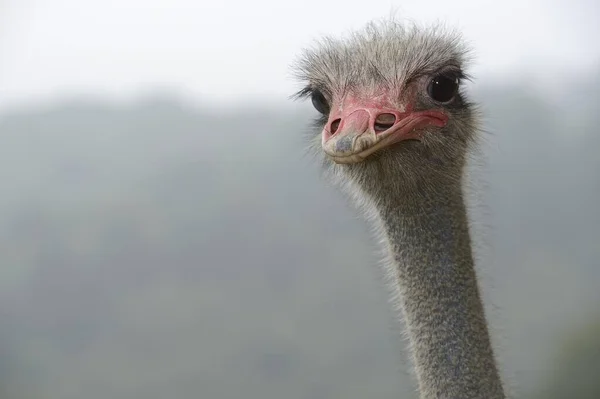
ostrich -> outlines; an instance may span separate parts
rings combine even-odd
[[[394,20],[371,24],[346,39],[326,39],[313,48],[305,50],[295,66],[295,72],[303,87],[297,98],[309,98],[320,115],[311,143],[323,156],[324,169],[355,201],[373,223],[381,238],[386,254],[387,270],[392,274],[404,320],[421,398],[486,399],[506,398],[492,348],[476,277],[463,189],[463,177],[466,160],[476,144],[478,123],[476,109],[459,86],[466,77],[463,67],[469,53],[459,34],[436,27],[404,26]]]

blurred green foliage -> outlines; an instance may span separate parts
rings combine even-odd
[[[318,162],[305,154],[306,135],[313,112],[307,107],[273,109],[254,107],[224,112],[198,110],[173,98],[157,97],[123,107],[85,99],[40,108],[16,110],[0,117],[0,315],[0,394],[3,399],[156,398],[416,398],[397,317],[390,309],[369,230],[341,195],[319,177]],[[475,235],[480,242],[481,276],[500,359],[520,398],[550,388],[545,398],[587,398],[584,378],[600,369],[597,332],[576,340],[591,346],[567,347],[556,361],[558,342],[585,323],[600,299],[597,284],[600,278],[598,237],[600,190],[599,117],[589,102],[582,102],[578,86],[555,102],[545,101],[524,87],[512,89],[489,88],[476,94],[485,105],[487,146],[483,149],[487,161],[482,170],[484,212],[481,224],[494,226]],[[589,90],[590,102],[600,90]]]

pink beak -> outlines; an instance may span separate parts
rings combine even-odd
[[[368,156],[379,149],[404,140],[413,139],[419,139],[425,127],[429,126],[444,127],[448,120],[448,116],[439,110],[416,111],[408,110],[404,112],[400,112],[395,109],[382,106],[350,106],[332,112],[322,134],[322,145],[324,150],[337,163],[353,163],[362,161]]]

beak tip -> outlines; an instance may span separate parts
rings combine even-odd
[[[342,153],[350,152],[352,151],[353,143],[353,138],[349,136],[343,136],[345,137],[340,137],[340,139],[336,141],[335,149],[337,152]]]

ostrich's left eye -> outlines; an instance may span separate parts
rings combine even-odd
[[[311,98],[312,103],[316,110],[322,114],[325,115],[329,113],[329,105],[325,97],[322,93],[322,92],[318,90],[314,90],[312,93]]]
[[[439,75],[432,78],[428,86],[427,90],[429,95],[433,100],[437,102],[444,103],[451,101],[455,96],[458,90],[459,82],[457,78],[441,75]]]

